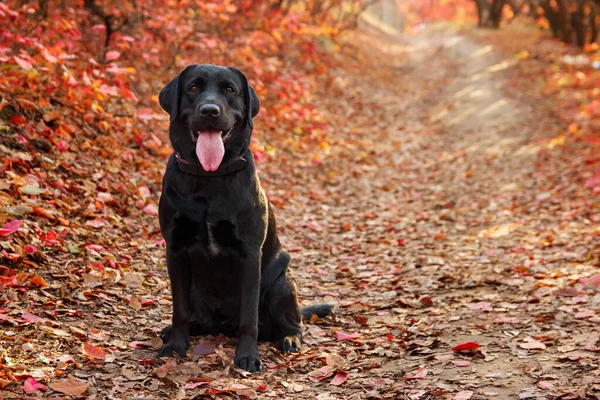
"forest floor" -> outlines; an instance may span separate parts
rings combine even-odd
[[[335,111],[345,127],[324,146],[320,159],[308,162],[287,156],[259,165],[262,182],[276,210],[281,241],[292,256],[302,304],[335,303],[335,316],[305,323],[304,347],[300,355],[280,355],[266,342],[259,346],[266,371],[249,375],[232,367],[235,338],[195,337],[185,360],[153,359],[160,344],[157,333],[170,322],[171,304],[163,247],[157,236],[157,220],[147,230],[156,235],[129,241],[118,250],[131,269],[90,268],[82,271],[74,252],[47,261],[45,269],[37,272],[49,285],[37,288],[4,287],[0,339],[3,368],[15,379],[2,381],[1,399],[41,396],[60,398],[66,392],[93,399],[273,398],[284,399],[569,399],[600,398],[600,279],[586,279],[599,273],[599,198],[583,182],[592,175],[590,166],[580,162],[581,142],[558,139],[569,127],[553,113],[553,100],[536,92],[534,79],[523,75],[511,50],[496,47],[491,34],[459,33],[447,29],[426,31],[402,38],[363,33],[348,35],[346,57],[366,57],[373,66],[368,72],[343,70],[332,84],[342,88],[341,94],[318,100]],[[128,237],[127,229],[109,233],[120,240]],[[85,248],[90,259],[103,248]]]

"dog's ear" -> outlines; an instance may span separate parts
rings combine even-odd
[[[247,79],[245,75],[239,70],[232,67],[228,68],[238,75],[242,81],[243,85],[244,97],[246,108],[246,116],[248,125],[252,131],[253,127],[253,123],[252,119],[257,115],[260,109],[260,103],[255,91],[249,84]]]
[[[162,108],[171,116],[170,120],[172,124],[177,118],[179,112],[180,94],[180,81],[185,72],[190,69],[198,66],[197,64],[193,64],[188,66],[183,70],[174,78],[160,91],[159,96],[159,102]]]

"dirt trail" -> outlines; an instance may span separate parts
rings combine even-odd
[[[302,210],[301,214],[282,212],[286,221],[284,236],[297,232],[295,246],[305,249],[294,254],[297,264],[312,267],[299,269],[301,293],[312,298],[315,292],[327,301],[339,302],[337,327],[344,331],[362,332],[363,346],[338,344],[334,349],[352,363],[353,390],[326,387],[322,398],[361,398],[378,393],[384,398],[450,398],[459,392],[473,393],[473,399],[550,398],[569,392],[582,394],[591,387],[597,373],[585,376],[583,371],[595,367],[596,356],[585,349],[596,349],[598,318],[593,316],[600,299],[592,296],[583,298],[573,286],[578,277],[594,273],[590,255],[594,248],[593,233],[586,218],[566,216],[575,206],[573,183],[567,180],[568,159],[539,173],[541,142],[561,128],[536,98],[526,102],[510,95],[512,61],[464,36],[444,31],[426,33],[391,43],[382,49],[397,75],[381,86],[364,79],[363,94],[382,108],[375,118],[365,122],[358,113],[350,113],[361,133],[371,128],[373,133],[333,150],[320,169],[336,177],[328,180],[318,173],[314,179],[326,182],[322,193],[305,193],[290,209]],[[450,349],[464,342],[477,342],[481,347],[470,355],[457,354]],[[361,143],[374,146],[369,155],[360,155]],[[301,232],[308,228],[316,231],[311,242]],[[350,166],[338,167],[343,158],[349,159]]]

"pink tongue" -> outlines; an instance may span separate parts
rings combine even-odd
[[[199,133],[196,148],[196,154],[204,170],[209,171],[213,171],[217,170],[223,159],[225,151],[220,131],[201,131]]]

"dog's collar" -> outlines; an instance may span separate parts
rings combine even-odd
[[[191,162],[182,158],[180,154],[176,152],[176,158],[179,169],[183,172],[193,175],[206,177],[219,176],[229,174],[243,169],[248,162],[241,156],[224,165],[219,166],[218,170],[212,171],[205,171],[200,164]]]

